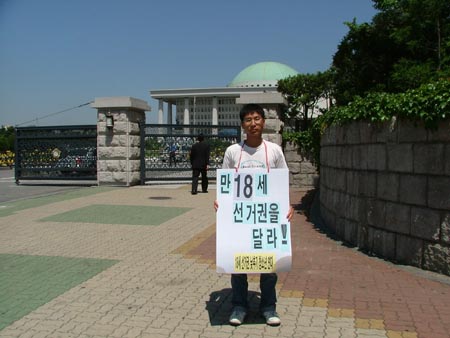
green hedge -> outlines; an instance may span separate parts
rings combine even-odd
[[[450,80],[440,80],[400,94],[391,94],[382,92],[369,94],[365,97],[358,97],[346,106],[332,108],[332,109],[314,120],[310,127],[307,131],[299,132],[289,132],[283,133],[283,140],[296,144],[302,151],[311,152],[318,168],[320,167],[320,138],[326,128],[334,124],[343,125],[354,121],[381,122],[388,121],[395,117],[424,123],[425,127],[429,129],[433,129],[437,128],[439,121],[450,118]]]
[[[389,120],[393,117],[402,118],[415,121],[422,121],[426,128],[436,128],[439,121],[450,117],[450,80],[442,80],[440,81],[426,84],[416,89],[410,90],[404,93],[397,94],[379,93],[372,93],[364,97],[358,97],[346,106],[335,108],[323,115],[323,122],[328,126],[334,124],[342,124],[358,120],[363,120],[373,122],[381,122]]]

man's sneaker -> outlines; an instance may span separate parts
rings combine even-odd
[[[246,318],[247,313],[245,309],[241,307],[235,307],[232,312],[229,318],[229,323],[232,325],[236,326],[240,325],[244,322],[245,316]]]
[[[267,324],[271,326],[276,326],[280,325],[281,321],[276,311],[272,310],[267,310],[269,311],[264,311],[262,314],[266,321],[266,325]]]

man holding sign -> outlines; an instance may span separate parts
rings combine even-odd
[[[262,134],[265,124],[265,112],[258,104],[247,104],[240,111],[241,126],[246,134],[246,140],[240,143],[229,146],[225,152],[222,169],[234,169],[221,171],[218,192],[219,201],[229,201],[226,188],[233,186],[229,191],[233,202],[231,213],[224,209],[228,215],[233,214],[233,225],[235,229],[237,224],[240,229],[250,229],[252,236],[252,246],[256,249],[272,249],[283,246],[288,247],[289,263],[290,267],[290,244],[286,237],[286,230],[293,215],[293,208],[289,205],[288,192],[288,181],[278,190],[283,192],[287,204],[281,206],[274,202],[265,203],[268,194],[267,185],[268,177],[272,178],[275,173],[270,173],[270,169],[285,169],[280,175],[287,177],[287,165],[281,147],[274,143],[262,139]],[[239,325],[243,323],[248,311],[248,290],[247,273],[240,273],[240,271],[252,272],[256,271],[260,272],[260,283],[261,295],[260,310],[268,325],[275,326],[281,323],[280,319],[276,311],[276,291],[277,275],[274,271],[274,255],[266,254],[237,254],[234,258],[232,271],[218,266],[218,272],[231,272],[232,298],[233,311],[229,319],[230,325]],[[218,223],[222,223],[224,216],[217,212]],[[219,203],[217,199],[213,205],[218,212]],[[284,210],[285,219],[278,213]],[[222,232],[218,231],[217,238],[222,237]],[[282,235],[283,240],[277,240]],[[228,203],[223,203],[228,208]],[[262,271],[271,271],[266,273]]]

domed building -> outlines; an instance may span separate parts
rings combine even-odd
[[[275,62],[260,62],[249,66],[244,69],[239,73],[236,76],[228,86],[229,87],[276,87],[278,80],[297,75],[297,71],[290,67],[281,63]]]
[[[158,110],[158,124],[201,125],[240,126],[239,112],[242,105],[249,103],[258,103],[265,109],[267,114],[266,129],[272,130],[276,134],[282,126],[278,118],[279,113],[286,102],[284,98],[277,90],[277,84],[278,80],[297,75],[297,71],[287,65],[276,62],[260,62],[251,65],[240,71],[226,87],[156,90],[150,90],[151,97],[159,101]],[[173,114],[175,106],[175,121],[173,121]]]

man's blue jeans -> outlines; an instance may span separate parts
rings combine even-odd
[[[275,287],[277,282],[277,273],[264,273],[260,275],[260,279],[261,301],[259,307],[261,312],[269,310],[274,310],[275,312],[277,299],[276,296],[276,291]],[[232,295],[232,303],[233,307],[239,306],[248,309],[248,287],[247,274],[231,274],[231,282],[233,294]]]

